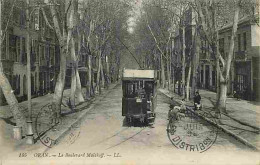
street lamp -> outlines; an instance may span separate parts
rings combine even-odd
[[[27,30],[27,41],[26,45],[27,57],[27,88],[28,104],[29,118],[27,122],[27,139],[26,143],[29,144],[33,144],[34,142],[33,138],[32,121],[32,115],[31,98],[31,72],[30,55],[30,32],[29,34],[30,27],[30,23],[29,4],[29,0],[26,0],[27,5],[26,10],[26,18],[27,18],[26,22]]]
[[[28,99],[28,105],[29,117],[27,123],[27,138],[26,143],[29,144],[33,144],[34,142],[33,136],[32,121],[32,112],[31,95],[31,63],[30,54],[31,56],[30,47],[30,21],[31,15],[37,8],[38,10],[40,5],[36,5],[32,7],[37,7],[32,10],[30,14],[29,11],[30,3],[29,1],[31,0],[26,0],[27,5],[26,10],[26,17],[27,35],[26,49],[27,53],[27,89],[28,95],[27,93]],[[45,6],[50,5],[48,0],[44,0]],[[55,4],[53,5],[57,5],[59,4]]]

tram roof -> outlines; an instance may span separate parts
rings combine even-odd
[[[155,71],[153,70],[140,70],[128,69],[124,69],[123,72],[123,79],[128,79],[133,78],[133,79],[137,78],[144,79],[154,79],[155,77]]]

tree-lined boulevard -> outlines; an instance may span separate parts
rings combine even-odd
[[[157,155],[163,155],[161,162],[170,165],[171,155],[177,154],[184,161],[184,150],[177,149],[167,134],[168,114],[171,96],[177,106],[183,98],[189,111],[194,111],[193,99],[196,91],[201,93],[202,110],[195,113],[205,112],[210,113],[214,119],[204,118],[198,122],[208,130],[212,130],[207,124],[218,129],[217,138],[206,153],[211,158],[216,152],[229,153],[235,151],[235,154],[247,153],[252,155],[250,162],[259,162],[259,157],[254,156],[260,150],[259,141],[259,70],[259,2],[254,0],[102,0],[0,0],[0,107],[0,144],[3,148],[0,153],[2,162],[11,164],[21,156],[11,159],[21,152],[30,155],[24,157],[24,162],[31,158],[38,162],[36,153],[46,152],[48,159],[52,160],[52,155],[69,160],[75,153],[89,155],[96,152],[99,159],[102,152],[101,164],[108,160],[113,162],[122,161],[127,164],[132,158],[134,163],[140,164],[141,160],[152,164],[161,163]],[[141,125],[129,126],[122,114],[122,72],[128,68],[132,69],[155,70],[158,96],[155,122],[153,126]],[[71,162],[79,164],[88,160],[82,158]],[[223,154],[219,162],[231,161]],[[191,156],[186,162],[192,162],[195,157]],[[244,155],[240,157],[242,162],[248,158]],[[201,164],[202,160],[196,159]],[[192,154],[191,150],[187,154]]]

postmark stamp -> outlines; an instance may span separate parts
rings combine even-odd
[[[51,104],[46,104],[48,105],[43,106],[40,111],[37,115],[36,119],[35,132],[36,130],[37,139],[39,139],[41,143],[47,147],[51,148],[52,146],[56,144],[55,135],[55,131],[59,130],[57,129],[58,125],[62,124],[62,118],[55,118],[52,111]],[[46,132],[52,132],[50,133],[46,134],[48,133]]]
[[[189,152],[197,152],[201,153],[207,151],[215,142],[217,138],[218,132],[218,128],[215,127],[193,112],[187,109],[184,113],[180,114],[179,112],[169,120],[169,122],[167,126],[167,134],[170,141],[177,149],[180,149],[185,150]],[[201,115],[208,118],[209,118],[215,122],[214,118],[210,113],[206,112],[205,112]]]

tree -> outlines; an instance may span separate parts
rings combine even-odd
[[[60,48],[60,69],[58,77],[56,82],[55,89],[53,97],[52,106],[52,108],[55,113],[56,117],[60,117],[61,111],[61,102],[62,100],[65,83],[66,69],[66,61],[67,55],[69,51],[69,44],[71,39],[72,33],[72,29],[68,27],[67,19],[68,21],[70,17],[73,17],[73,13],[70,9],[71,5],[70,4],[74,1],[72,0],[65,0],[64,2],[62,1],[58,1],[60,5],[61,6],[57,7],[55,1],[52,3],[55,5],[49,5],[50,11],[52,18],[53,23],[55,32],[59,42]],[[59,15],[58,13],[57,11],[59,11]]]
[[[84,99],[82,94],[81,85],[78,69],[78,64],[79,54],[76,52],[79,52],[75,46],[75,42],[78,41],[78,31],[77,27],[79,23],[78,22],[79,18],[77,17],[78,11],[78,0],[77,0],[72,1],[70,12],[71,12],[71,14],[69,19],[68,28],[69,26],[69,31],[72,31],[71,42],[70,40],[71,50],[70,50],[72,65],[71,84],[70,98],[72,106],[75,106],[75,100],[76,98],[79,103],[81,102],[84,102]]]

